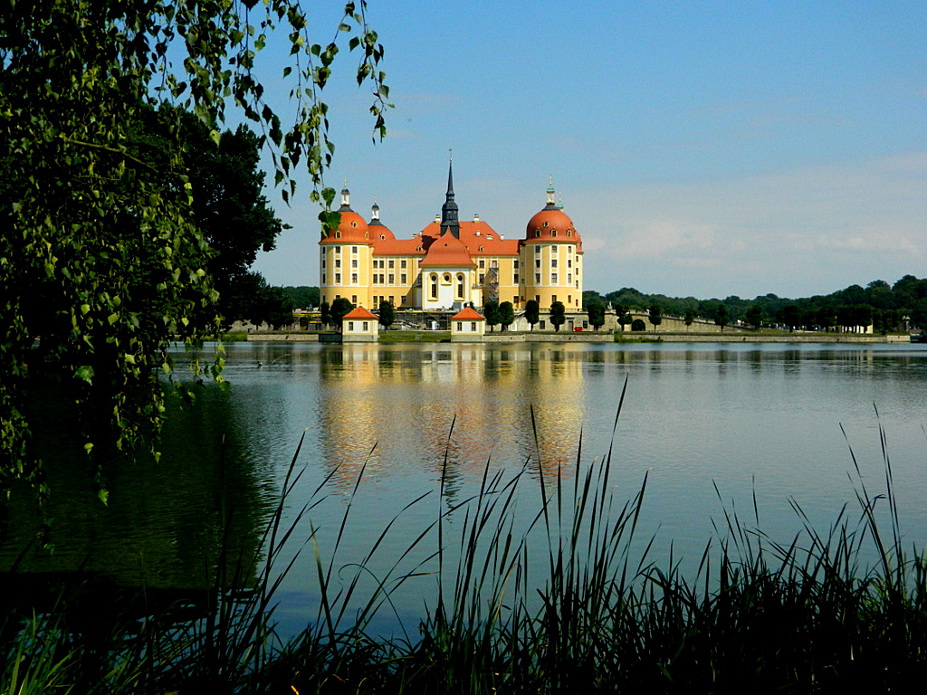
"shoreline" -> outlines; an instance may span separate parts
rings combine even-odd
[[[446,342],[519,343],[523,342],[618,343],[785,343],[862,344],[910,344],[910,335],[874,335],[810,333],[792,334],[755,334],[743,332],[719,333],[682,333],[658,332],[626,334],[588,331],[552,333],[544,332],[505,332],[485,334],[478,339],[472,337],[465,341],[453,339],[449,331],[394,331],[385,339],[381,338],[370,342],[392,343],[397,342]],[[341,334],[295,331],[271,331],[247,333],[246,342],[314,342],[341,343]]]

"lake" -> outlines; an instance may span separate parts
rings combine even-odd
[[[387,344],[237,343],[226,346],[228,394],[209,384],[200,388],[194,405],[172,404],[159,464],[147,459],[110,467],[110,505],[97,504],[82,468],[52,463],[52,554],[26,555],[19,566],[32,571],[89,571],[151,586],[196,587],[214,572],[228,518],[235,547],[254,552],[302,436],[296,467],[304,473],[286,499],[287,519],[311,498],[319,501],[300,522],[283,560],[302,550],[281,588],[278,615],[287,631],[314,617],[317,606],[313,533],[324,563],[331,557],[345,510],[351,509],[334,564],[344,582],[390,520],[418,496],[426,497],[402,513],[369,566],[381,575],[443,510],[466,501],[477,491],[486,468],[508,480],[520,474],[515,528],[525,528],[538,511],[541,485],[552,491],[558,477],[572,485],[579,470],[602,465],[611,447],[611,485],[618,500],[630,498],[649,477],[638,533],[641,547],[656,533],[652,557],[659,566],[672,545],[675,558],[691,569],[729,510],[753,526],[755,497],[762,532],[787,542],[801,525],[793,506],[800,507],[814,526],[824,533],[847,502],[849,519],[859,518],[852,448],[870,496],[886,492],[880,426],[885,435],[906,542],[923,549],[927,537],[927,350],[924,345],[780,344]],[[412,621],[436,587],[433,561],[395,597],[395,614]],[[36,521],[27,504],[13,504],[9,536],[0,550],[0,561],[10,567],[28,540]],[[436,548],[430,536],[404,567],[407,572]],[[462,518],[449,515],[445,531],[456,547]],[[627,379],[627,394],[616,424],[620,395]]]

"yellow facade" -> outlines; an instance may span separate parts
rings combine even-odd
[[[355,305],[377,310],[383,300],[398,308],[438,311],[456,311],[465,305],[484,306],[487,301],[511,302],[516,311],[524,310],[526,301],[534,299],[545,312],[555,300],[562,302],[567,311],[579,311],[582,305],[582,242],[570,219],[554,202],[554,188],[547,188],[547,206],[530,218],[522,238],[506,238],[476,216],[470,221],[458,222],[451,175],[449,174],[447,200],[442,215],[409,239],[399,239],[379,220],[379,207],[374,204],[369,222],[351,209],[348,190],[342,191],[341,221],[338,228],[320,240],[320,280],[321,300],[330,303],[341,296]]]

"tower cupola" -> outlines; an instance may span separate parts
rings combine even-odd
[[[448,231],[457,239],[460,235],[460,230],[458,216],[459,213],[458,206],[455,201],[455,196],[453,188],[453,174],[452,165],[453,161],[451,157],[449,161],[448,185],[446,195],[446,201],[442,207],[441,224],[441,232],[442,234]]]

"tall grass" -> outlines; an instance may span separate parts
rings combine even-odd
[[[612,450],[592,465],[583,465],[581,435],[570,479],[540,476],[536,489],[528,472],[545,470],[528,460],[509,478],[487,463],[474,496],[452,507],[443,491],[448,479],[447,459],[437,495],[423,495],[396,511],[362,557],[340,558],[341,543],[354,518],[363,471],[338,523],[332,548],[321,547],[311,521],[307,540],[295,537],[325,494],[327,479],[289,518],[285,512],[300,476],[293,459],[263,544],[266,557],[243,557],[218,567],[241,568],[219,572],[205,612],[186,619],[182,606],[138,620],[93,645],[50,616],[36,617],[6,630],[2,649],[7,658],[0,693],[29,692],[273,693],[770,692],[882,692],[903,690],[927,674],[927,566],[922,549],[904,547],[891,463],[880,422],[885,489],[875,496],[868,491],[851,448],[856,503],[846,505],[826,531],[815,529],[801,506],[791,503],[803,529],[786,542],[763,534],[755,498],[749,521],[722,505],[722,518],[693,575],[684,574],[671,548],[667,558],[653,559],[653,538],[636,538],[648,478],[629,494],[617,494],[611,484]],[[295,558],[283,550],[294,543],[312,554],[321,597],[317,617],[295,639],[283,640],[273,625],[274,594]],[[397,557],[381,558],[398,523],[409,509],[435,503],[434,518]],[[417,625],[402,624],[392,605],[397,592],[412,586],[433,596]],[[373,628],[376,620],[391,616],[398,622],[395,634],[385,637]],[[515,509],[527,503],[536,510],[525,520]],[[86,662],[94,654],[97,661],[92,681]],[[257,582],[245,581],[258,566]],[[864,563],[874,549],[876,563]]]

